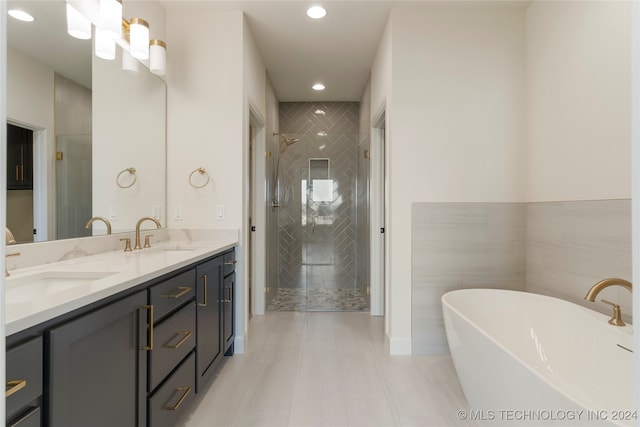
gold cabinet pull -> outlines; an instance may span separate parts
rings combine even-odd
[[[20,165],[16,165],[15,173],[15,177],[16,181],[20,181],[19,173],[20,169]]]
[[[201,276],[201,277],[203,280],[203,286],[204,284],[203,290],[204,302],[202,303],[198,303],[198,305],[202,307],[206,307],[208,303],[207,291],[208,285],[207,278],[207,274]]]
[[[235,260],[226,261],[225,264],[228,265],[235,265],[237,262],[237,260],[233,259]]]
[[[22,166],[20,166],[21,170],[21,180],[24,181],[25,179],[25,174],[24,172],[25,168],[22,164]]]
[[[172,345],[166,345],[167,348],[176,349],[178,348],[191,337],[192,333],[191,331],[181,331],[176,334],[176,337],[183,336],[176,344]]]
[[[161,296],[164,297],[173,299],[177,299],[183,296],[192,290],[192,288],[190,287],[184,286],[180,286],[176,289],[180,292],[173,294],[165,294]]]
[[[147,346],[142,346],[141,349],[149,351],[153,350],[154,326],[153,327],[154,322],[154,318],[153,305],[143,305],[142,308],[148,309],[148,329]]]
[[[175,405],[171,406],[167,405],[165,409],[173,411],[177,410],[182,404],[190,392],[191,391],[191,387],[177,387],[176,390],[179,391],[183,391],[183,393]]]
[[[26,387],[28,381],[24,380],[14,380],[12,381],[7,381],[6,385],[11,388],[6,390],[5,395],[5,397],[8,397],[14,394],[20,390]]]

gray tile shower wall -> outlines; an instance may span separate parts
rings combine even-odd
[[[359,102],[342,102],[292,103],[284,102],[279,104],[279,131],[291,138],[297,138],[299,142],[284,147],[278,139],[274,139],[273,154],[274,169],[278,169],[279,183],[273,196],[279,201],[278,216],[278,285],[272,287],[286,288],[331,289],[337,288],[354,289],[363,281],[358,279],[360,260],[358,237],[358,216],[367,200],[360,197],[364,193],[359,187],[359,156],[361,140],[359,133]],[[332,201],[315,201],[307,182],[310,178],[311,159],[326,161],[328,177],[331,181]]]
[[[569,201],[530,203],[415,203],[412,210],[412,319],[413,353],[448,353],[443,324],[440,297],[450,290],[481,287],[524,290],[565,299],[607,313],[611,308],[603,304],[586,302],[583,298],[590,286],[605,277],[619,277],[631,280],[631,200],[598,200],[594,201]],[[618,287],[603,291],[602,297],[619,302],[624,312],[631,313],[631,294]]]

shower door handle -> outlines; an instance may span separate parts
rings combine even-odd
[[[311,215],[312,225],[312,229],[311,231],[312,235],[315,231],[316,225],[317,212],[312,210]]]

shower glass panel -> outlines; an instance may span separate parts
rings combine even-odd
[[[295,139],[297,143],[286,143],[280,135],[274,135],[272,155],[268,162],[270,198],[267,219],[268,261],[267,310],[286,311],[355,311],[368,309],[367,281],[368,277],[368,254],[360,250],[369,246],[358,241],[359,236],[369,236],[358,227],[366,226],[357,222],[368,209],[367,189],[361,188],[369,182],[359,174],[359,159],[363,154],[359,144],[361,137],[357,134],[287,134],[288,141]]]

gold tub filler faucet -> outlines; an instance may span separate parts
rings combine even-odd
[[[618,278],[609,278],[600,281],[591,287],[585,297],[586,300],[594,302],[598,294],[604,289],[610,286],[617,285],[623,287],[632,293],[632,283],[626,280]],[[608,323],[617,326],[624,326],[625,324],[621,318],[621,311],[619,305],[610,301],[602,299],[602,302],[613,306],[613,314]]]

